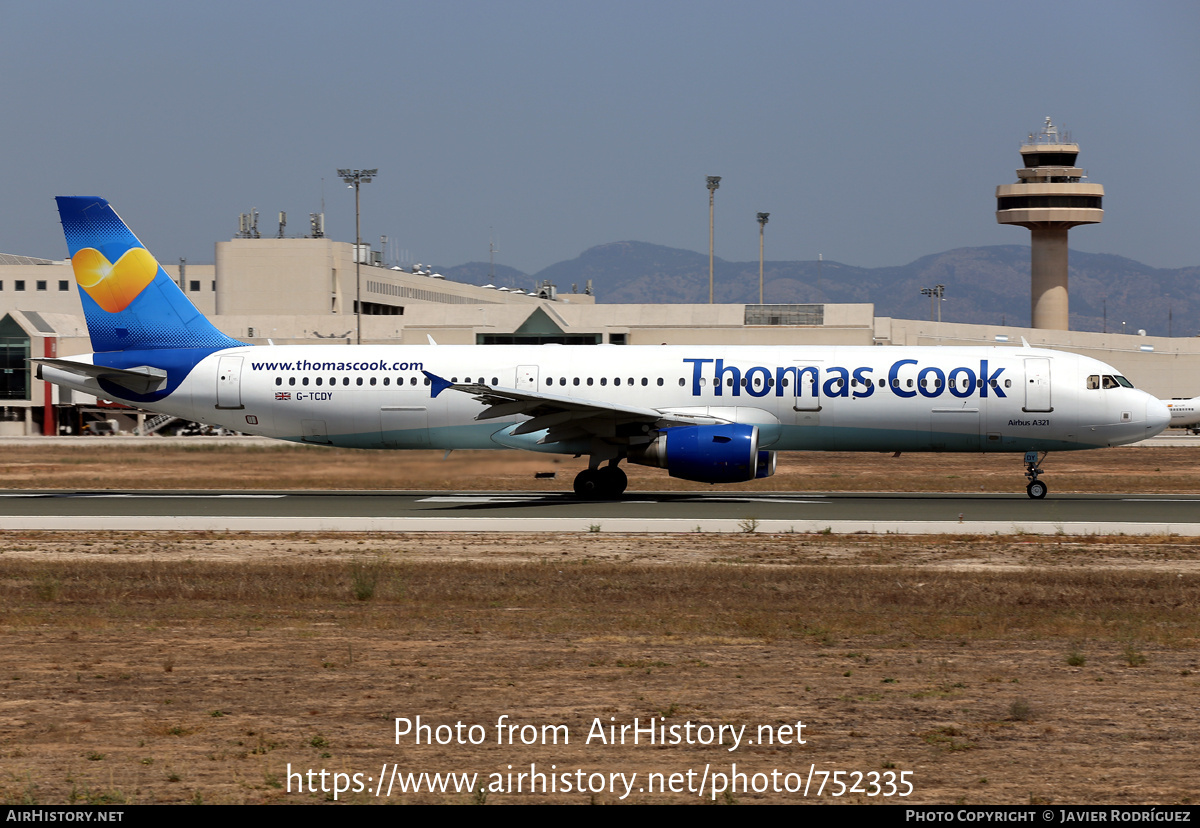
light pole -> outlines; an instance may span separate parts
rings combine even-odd
[[[361,345],[361,317],[362,313],[361,292],[361,276],[360,272],[361,258],[360,204],[359,192],[361,183],[370,183],[377,174],[377,169],[362,170],[356,169],[338,169],[338,175],[355,190],[356,237],[354,256],[356,268],[356,287],[355,310],[357,326],[357,336],[356,343]]]
[[[720,176],[707,176],[706,182],[709,193],[710,219],[709,269],[709,303],[713,305],[714,299],[713,270],[713,244],[714,222],[714,193],[718,189],[721,178]]]
[[[760,227],[760,246],[759,291],[759,304],[764,304],[764,280],[763,276],[764,266],[764,239],[765,227],[769,218],[769,213],[765,212],[757,212],[757,220]]]
[[[939,284],[931,288],[923,288],[920,292],[924,295],[930,296],[931,302],[931,321],[933,321],[934,313],[934,306],[938,301],[942,299],[945,290],[944,285]],[[941,322],[940,304],[937,304],[937,322]]]

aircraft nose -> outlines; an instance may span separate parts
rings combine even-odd
[[[1162,432],[1170,422],[1170,410],[1164,402],[1154,398],[1148,398],[1146,405],[1146,428],[1151,432],[1151,436]]]

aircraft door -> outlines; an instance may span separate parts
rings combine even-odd
[[[1051,394],[1051,377],[1050,360],[1046,358],[1028,358],[1024,360],[1025,366],[1025,403],[1022,410],[1026,412],[1053,412]]]
[[[816,412],[821,410],[820,373],[820,365],[809,364],[809,365],[798,364],[794,373],[790,368],[786,373],[787,378],[796,383],[793,395],[793,410],[797,412]]]
[[[216,409],[244,409],[241,399],[240,382],[240,375],[243,357],[239,356],[219,356],[217,375],[217,396]]]
[[[302,441],[305,442],[323,444],[330,444],[331,442],[328,436],[326,423],[324,420],[304,419],[301,421],[302,429]]]
[[[382,443],[387,448],[419,448],[428,447],[430,442],[428,426],[429,422],[428,411],[425,406],[385,406],[380,409],[380,427]]]
[[[533,365],[518,366],[516,374],[516,389],[526,391],[536,391],[538,386],[539,366]]]
[[[982,444],[980,426],[981,419],[979,408],[963,408],[935,408],[930,410],[930,448],[936,451],[979,451]]]

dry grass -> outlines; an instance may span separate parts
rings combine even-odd
[[[584,467],[583,461],[562,456],[503,451],[461,451],[444,460],[442,452],[362,451],[290,444],[231,446],[161,444],[154,440],[114,442],[95,437],[70,446],[33,444],[7,445],[0,460],[0,487],[27,488],[405,489],[569,490],[575,473]],[[750,491],[889,491],[1014,492],[1024,487],[1020,455],[958,454],[906,454],[896,459],[887,454],[810,452],[781,454],[776,476],[737,486]],[[1200,468],[1193,448],[1133,448],[1052,454],[1045,466],[1054,492],[1200,491]],[[711,486],[676,480],[660,470],[626,465],[632,490],[711,490]],[[536,473],[556,472],[556,479],[535,479]]]
[[[1187,803],[1193,795],[1190,761],[1200,726],[1193,699],[1200,688],[1200,548],[1180,539],[947,537],[925,538],[764,535],[609,537],[585,534],[555,536],[116,532],[100,540],[70,533],[0,533],[0,801],[48,804],[74,802],[321,802],[324,795],[287,793],[287,767],[377,773],[383,762],[399,762],[408,770],[506,772],[507,765],[671,773],[722,767],[912,772],[915,803]],[[806,724],[806,745],[634,747],[583,744],[592,720],[661,718],[668,723]],[[394,744],[394,718],[421,715],[426,722],[493,724],[501,713],[523,723],[568,725],[572,743],[553,747]],[[485,802],[590,801],[590,795],[491,794]],[[478,802],[478,795],[394,795],[391,802]],[[635,793],[627,802],[700,802],[694,795]],[[736,802],[799,802],[798,796],[738,792]],[[374,579],[369,601],[356,594],[364,570]],[[1087,651],[1086,664],[1065,663],[1072,651]],[[351,802],[382,801],[361,792]]]
[[[1193,803],[1192,758],[1200,733],[1195,697],[1200,688],[1200,544],[1182,538],[768,535],[743,533],[659,536],[339,533],[0,532],[0,802],[33,804],[322,802],[325,795],[288,793],[287,767],[376,774],[385,761],[419,772],[526,770],[530,763],[596,772],[676,773],[713,768],[911,772],[915,803]],[[5,447],[0,477],[9,488],[567,488],[578,461],[512,453],[371,453],[288,446],[217,449],[144,444],[135,450],[97,440],[70,447]],[[788,455],[763,489],[1013,491],[1021,486],[1019,457],[904,455]],[[1049,469],[1054,491],[1196,491],[1200,475],[1188,449],[1154,448],[1052,455]],[[747,724],[806,723],[806,745],[636,747],[583,744],[592,719]],[[522,723],[569,725],[573,742],[560,747],[395,745],[393,719],[420,715],[430,723],[492,723],[503,713]],[[590,795],[492,794],[393,795],[399,802],[593,802]],[[633,468],[631,485],[640,489],[685,488],[658,471]],[[696,795],[634,793],[626,802],[700,802]],[[797,795],[737,793],[735,802],[798,802]],[[533,482],[535,471],[559,470],[558,480]],[[857,793],[843,801],[879,802]]]
[[[1057,638],[1122,642],[1130,638],[1162,646],[1194,646],[1200,597],[1200,576],[1114,570],[1065,572],[1031,569],[1009,572],[866,568],[815,564],[787,567],[733,567],[721,564],[637,566],[592,562],[504,564],[415,562],[366,564],[362,560],[259,565],[192,561],[119,562],[6,560],[0,563],[0,625],[10,628],[87,626],[93,629],[121,628],[129,624],[241,625],[251,616],[260,628],[309,622],[324,613],[338,614],[341,627],[456,635],[484,628],[495,634],[517,635],[532,625],[543,635],[586,635],[596,630],[631,636],[750,637],[765,640],[901,635],[906,639],[957,637],[973,640],[1023,640]],[[369,603],[361,597],[364,566],[374,580]]]

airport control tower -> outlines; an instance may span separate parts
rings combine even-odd
[[[1085,171],[1075,166],[1079,149],[1066,132],[1060,133],[1048,116],[1040,133],[1029,137],[1020,150],[1025,167],[1017,171],[1018,183],[996,187],[998,223],[1025,226],[1032,232],[1031,278],[1032,328],[1068,330],[1068,229],[1074,226],[1102,222],[1103,186],[1084,182]]]

